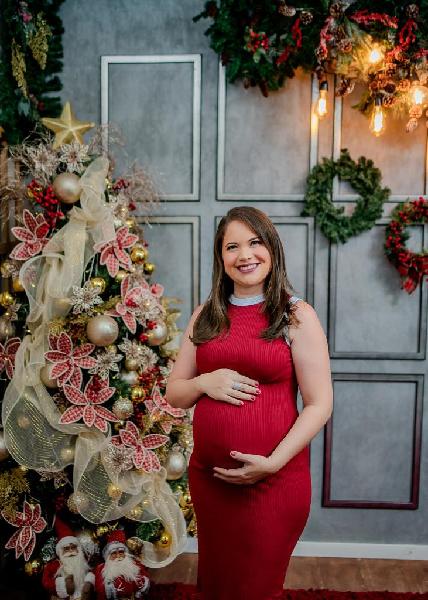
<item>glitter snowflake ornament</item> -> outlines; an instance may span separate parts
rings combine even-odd
[[[85,313],[89,315],[95,314],[94,307],[102,303],[103,301],[99,295],[99,289],[91,286],[89,282],[86,282],[83,287],[73,286],[72,289],[72,295],[70,300],[73,307],[73,313],[78,314]]]
[[[72,143],[62,145],[60,148],[60,153],[59,160],[66,164],[67,171],[81,174],[85,168],[84,163],[89,160],[88,149],[90,148],[86,145],[82,145],[75,141],[70,142]]]

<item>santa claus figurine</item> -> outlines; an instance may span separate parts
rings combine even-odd
[[[149,590],[150,582],[145,566],[137,558],[131,555],[125,543],[126,539],[125,532],[121,530],[117,530],[110,533],[107,543],[103,551],[103,555],[105,563],[97,566],[95,570],[95,588],[98,600],[127,599],[137,600],[143,598],[145,593]]]
[[[56,516],[55,523],[55,527],[58,539],[56,546],[56,553],[58,558],[53,560],[46,564],[42,578],[42,585],[49,593],[52,598],[72,600],[89,600],[92,596],[92,592],[95,581],[95,576],[91,571],[79,542],[78,538],[74,536],[73,531]]]

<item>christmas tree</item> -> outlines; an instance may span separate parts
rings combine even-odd
[[[60,119],[46,119],[46,125],[56,131],[55,139],[49,137],[14,148],[12,154],[25,168],[29,177],[2,191],[5,199],[24,194],[27,202],[20,225],[12,229],[18,242],[1,266],[2,275],[11,285],[0,294],[0,367],[4,394],[0,446],[0,529],[7,551],[5,560],[24,559],[13,563],[36,577],[55,554],[56,539],[53,525],[56,517],[73,529],[92,565],[111,530],[122,529],[126,535],[128,548],[148,567],[167,565],[183,550],[188,534],[195,534],[195,521],[187,485],[186,468],[192,445],[191,427],[186,411],[170,407],[163,395],[177,349],[171,344],[178,332],[176,321],[181,312],[171,306],[179,299],[165,297],[162,284],[150,281],[156,265],[149,262],[148,244],[132,211],[146,216],[158,202],[152,181],[141,169],[133,168],[127,176],[114,178],[111,160],[102,151],[103,132],[98,131],[86,146],[70,108],[66,106]]]

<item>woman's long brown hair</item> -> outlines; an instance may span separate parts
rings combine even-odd
[[[234,221],[240,221],[248,226],[264,243],[270,254],[272,267],[264,282],[264,292],[265,300],[262,306],[262,311],[269,317],[269,326],[261,332],[260,337],[267,340],[272,340],[282,336],[287,325],[300,323],[294,313],[295,307],[288,301],[294,291],[292,286],[287,277],[284,252],[280,237],[272,222],[264,212],[256,208],[247,206],[231,208],[226,215],[222,218],[218,226],[214,242],[214,259],[212,279],[212,288],[208,298],[194,323],[192,341],[196,346],[217,336],[228,332],[230,323],[227,313],[228,300],[234,289],[233,280],[225,273],[222,255],[222,248],[224,236],[228,224]]]

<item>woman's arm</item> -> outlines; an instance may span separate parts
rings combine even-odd
[[[273,471],[277,471],[286,464],[314,438],[331,416],[333,409],[333,394],[328,347],[326,337],[315,311],[312,306],[300,300],[296,305],[296,315],[301,323],[296,327],[290,327],[291,350],[297,379],[304,407],[293,425],[284,438],[269,457]]]
[[[178,354],[172,370],[167,382],[165,398],[171,406],[179,408],[187,409],[192,407],[203,393],[200,384],[200,378],[197,374],[196,361],[196,348],[189,338],[193,333],[193,325],[199,313],[202,309],[203,305],[199,305],[192,314],[191,318],[182,338]]]

